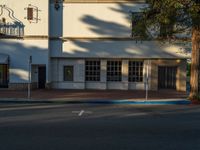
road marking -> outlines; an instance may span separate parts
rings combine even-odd
[[[92,114],[92,112],[90,111],[86,111],[83,110],[79,111],[73,111],[71,112],[79,115],[77,116],[81,116],[85,113],[86,114]]]
[[[23,107],[19,106],[15,107],[16,106],[12,107],[4,107],[6,108],[2,107],[1,106],[0,111],[9,111],[22,110],[37,109],[41,109],[54,108],[58,108],[62,106],[60,105],[46,105],[42,106],[38,105],[31,106],[27,105],[28,106],[21,106]]]

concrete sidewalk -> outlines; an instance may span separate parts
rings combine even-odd
[[[0,101],[3,102],[41,102],[56,103],[54,102],[61,103],[113,103],[131,103],[144,104],[142,103],[149,104],[153,102],[151,101],[155,101],[157,104],[161,102],[164,104],[164,101],[168,103],[171,102],[175,103],[175,101],[179,103],[183,103],[181,101],[186,100],[188,95],[184,92],[179,92],[172,90],[171,90],[149,91],[149,96],[148,101],[145,101],[145,91],[141,91],[137,90],[133,91],[111,90],[33,90],[31,94],[31,99],[30,101],[27,97],[27,91],[16,91],[4,90],[0,90]]]
[[[145,91],[139,90],[130,90],[126,91],[118,90],[48,90],[44,89],[46,90],[32,90],[31,95],[32,99],[45,99],[52,100],[57,99],[61,100],[74,99],[107,99],[116,100],[127,99],[132,100],[136,99],[140,100],[145,99]],[[188,95],[184,92],[179,92],[172,90],[161,90],[157,91],[149,91],[149,98],[150,100],[155,99],[186,99]],[[26,99],[27,97],[27,91],[22,91],[4,90],[0,90],[0,99],[5,98],[22,98]]]

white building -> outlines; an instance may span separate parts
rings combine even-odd
[[[174,44],[155,41],[136,41],[131,36],[132,27],[131,22],[131,16],[132,12],[139,12],[141,8],[147,5],[141,0],[64,0],[63,2],[60,0],[22,0],[19,2],[15,0],[1,0],[0,9],[0,88],[19,89],[26,88],[29,81],[29,64],[31,55],[31,79],[32,87],[37,88],[42,88],[46,87],[60,89],[119,89],[123,90],[136,89],[145,89],[146,76],[150,77],[148,81],[151,90],[157,90],[161,88],[170,88],[182,91],[186,91],[186,59],[190,57],[184,53],[178,53],[185,48]]]

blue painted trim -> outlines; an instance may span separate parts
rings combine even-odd
[[[95,101],[85,101],[82,103],[95,104],[131,104],[135,105],[133,104],[138,105],[184,105],[191,104],[191,101],[187,100],[180,100],[166,101],[164,100],[160,101],[162,100],[158,101],[159,100],[154,101],[150,100],[152,101],[144,101],[138,100],[138,101],[122,100],[106,100],[108,101],[104,100],[97,100]]]

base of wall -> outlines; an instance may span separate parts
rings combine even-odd
[[[101,90],[145,90],[145,86],[143,82],[141,83],[136,83],[120,82],[55,82],[55,81],[51,83],[51,88],[54,89],[80,89],[78,90],[84,89]]]
[[[8,88],[6,89],[11,90],[27,90],[28,88],[28,83],[9,83]],[[31,89],[37,89],[37,83],[31,83]]]

